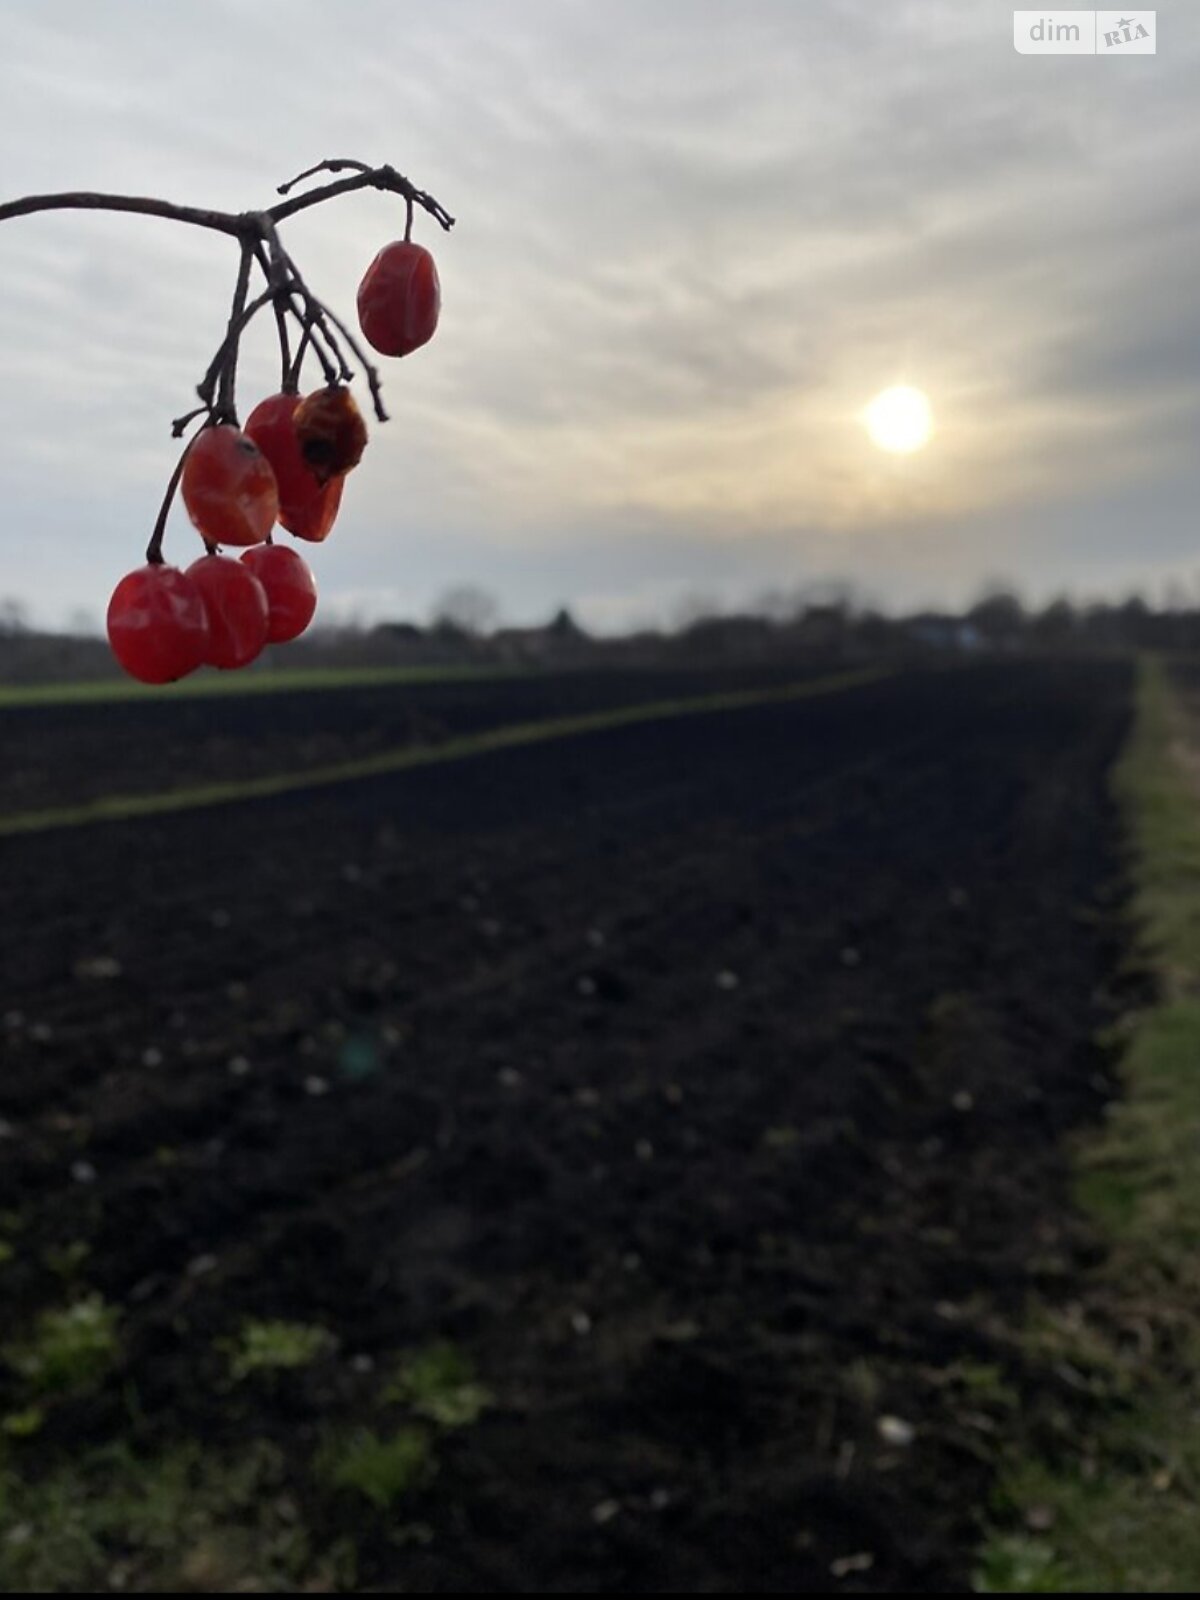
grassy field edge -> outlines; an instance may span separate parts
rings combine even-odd
[[[1072,1376],[1080,1388],[1080,1405],[1071,1425],[1034,1434],[1003,1472],[996,1500],[996,1529],[983,1549],[975,1587],[982,1592],[1200,1592],[1200,1426],[1200,946],[1200,793],[1184,715],[1161,661],[1145,660],[1139,666],[1134,724],[1112,782],[1127,834],[1141,958],[1156,980],[1154,1001],[1126,1021],[1119,1042],[1124,1095],[1112,1104],[1103,1125],[1080,1138],[1073,1153],[1076,1197],[1106,1249],[1073,1305],[1036,1315],[1023,1337],[1026,1354]]]
[[[446,664],[356,668],[297,668],[227,672],[206,668],[197,674],[168,684],[150,686],[129,678],[105,678],[92,681],[23,685],[0,684],[0,710],[86,705],[252,696],[309,691],[327,692],[379,687],[480,681],[487,683],[529,676],[529,669],[519,666]]]

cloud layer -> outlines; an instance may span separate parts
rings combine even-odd
[[[1159,55],[1122,61],[1017,56],[1008,11],[990,3],[673,0],[457,0],[453,7],[351,0],[336,14],[310,0],[212,0],[205,8],[1,0],[0,99],[7,109],[0,196],[78,187],[137,192],[237,209],[268,203],[273,183],[326,154],[394,161],[461,217],[453,235],[435,240],[446,304],[437,339],[386,374],[392,415],[349,487],[339,531],[315,561],[329,611],[421,616],[441,588],[467,578],[497,591],[509,617],[532,617],[565,598],[600,626],[667,615],[682,595],[703,591],[733,603],[768,587],[841,572],[892,603],[959,597],[1000,571],[1039,595],[1066,583],[1086,593],[1191,570],[1200,414],[1199,23],[1184,6],[1160,13]],[[169,431],[219,340],[234,269],[230,242],[148,219],[60,214],[0,224],[0,482],[8,515],[0,540],[0,587],[52,623],[81,607],[100,615],[114,581],[140,558],[174,454]],[[322,295],[349,310],[361,271],[402,220],[385,198],[363,194],[294,220],[288,242]],[[896,461],[868,445],[857,416],[875,391],[902,378],[930,392],[940,429],[926,453]],[[267,330],[243,367],[247,403],[274,386]],[[198,546],[180,515],[167,548],[181,562]]]

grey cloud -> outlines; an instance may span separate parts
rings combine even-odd
[[[383,559],[397,592],[437,590],[473,562],[518,612],[585,592],[612,597],[710,581],[724,592],[812,569],[882,572],[894,595],[964,584],[992,569],[997,530],[1022,519],[1013,557],[1028,573],[1089,574],[1092,551],[1116,563],[1135,502],[1144,508],[1132,560],[1185,559],[1179,532],[1197,488],[1188,433],[1196,415],[1200,314],[1189,278],[1197,241],[1200,25],[1180,9],[1164,14],[1162,55],[1135,64],[1024,60],[1012,51],[1007,12],[982,0],[759,0],[741,7],[718,0],[460,0],[442,7],[350,0],[336,16],[316,0],[239,0],[172,8],[60,0],[38,8],[5,4],[0,94],[19,133],[0,154],[5,192],[93,184],[240,207],[269,199],[271,184],[324,153],[397,160],[461,214],[460,230],[437,245],[448,295],[438,344],[387,375],[397,419],[356,478],[344,537],[321,551],[327,593],[371,588],[363,572]],[[170,416],[183,407],[220,333],[232,270],[223,243],[132,220],[59,217],[0,227],[0,342],[23,391],[0,396],[0,483],[47,497],[32,518],[47,538],[58,513],[64,550],[53,571],[10,546],[3,569],[36,606],[49,581],[57,617],[71,604],[96,604],[97,544],[118,525],[138,530],[107,554],[113,580],[157,503]],[[1033,489],[996,467],[985,487],[998,503],[847,527],[807,511],[766,524],[734,500],[676,516],[630,487],[602,517],[583,493],[588,469],[622,470],[631,428],[650,450],[659,430],[693,441],[698,469],[724,420],[776,414],[847,382],[883,382],[907,360],[930,363],[1005,413],[1000,458],[1037,457]],[[301,259],[340,305],[395,214],[376,196],[292,224]],[[60,483],[74,469],[112,489],[85,548],[76,503]],[[1102,493],[1085,477],[1110,428],[1124,430]],[[247,358],[249,381],[271,382],[266,345]],[[526,503],[543,461],[549,503]],[[400,478],[421,498],[396,511]],[[556,458],[579,450],[574,479]]]

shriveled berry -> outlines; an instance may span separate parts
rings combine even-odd
[[[436,329],[440,310],[440,284],[434,259],[427,249],[410,241],[397,241],[382,248],[362,278],[357,297],[359,323],[366,339],[381,354],[401,358],[428,342]]]
[[[199,432],[188,451],[181,479],[181,494],[191,520],[209,543],[239,546],[257,544],[268,536],[279,513],[279,496],[272,468],[255,441],[233,426],[225,424]]]
[[[350,470],[361,460],[368,438],[364,421],[350,391],[342,385],[331,385],[307,396],[295,410],[293,422],[302,457],[321,486]]]
[[[205,659],[207,664],[224,669],[235,669],[246,665],[260,654],[267,640],[269,612],[268,598],[263,586],[249,569],[239,561],[219,555],[208,555],[200,558],[188,568],[187,575],[200,591],[209,625],[209,639]]]
[[[149,684],[163,684],[186,676],[204,662],[209,641],[209,623],[199,587],[181,570],[160,563],[137,568],[119,582],[110,600],[107,613],[107,632],[114,655],[127,674]]]
[[[267,642],[282,643],[295,638],[305,630],[314,615],[317,602],[317,591],[312,572],[305,561],[293,549],[275,544],[262,544],[246,551],[239,560],[259,581],[266,593],[269,607]]]
[[[275,475],[280,505],[278,520],[283,527],[297,537],[313,542],[322,542],[331,530],[340,507],[344,478],[339,476],[322,485],[304,459],[295,428],[294,415],[301,403],[299,395],[280,392],[261,401],[246,420],[245,429],[266,457]]]

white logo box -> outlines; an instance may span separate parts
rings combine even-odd
[[[1021,54],[1098,55],[1139,55],[1156,54],[1156,11],[1113,11],[1065,10],[1061,11],[1013,11],[1014,48]]]

